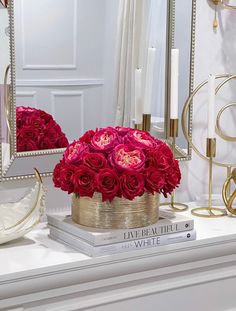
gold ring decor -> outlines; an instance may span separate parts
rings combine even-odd
[[[235,185],[236,183],[236,168],[234,168],[232,172],[227,178],[223,186],[222,191],[222,197],[225,205],[227,209],[231,214],[236,215],[236,209],[233,208],[232,205],[236,197],[236,190],[233,191],[233,193],[228,195],[228,190],[230,186],[231,181],[234,181]]]
[[[189,134],[187,128],[187,121],[188,113],[191,107],[192,102],[195,95],[198,93],[200,89],[208,83],[208,80],[205,80],[194,89],[191,95],[187,99],[183,108],[181,119],[183,133],[186,139],[191,147],[199,157],[205,160],[209,160],[208,159],[205,155],[201,153],[195,145],[192,140],[192,138]],[[236,79],[236,75],[225,74],[221,74],[216,76],[216,79],[224,79],[217,87],[215,93],[217,94],[222,86],[232,79]],[[223,167],[236,167],[236,163],[224,163],[217,161],[213,160],[213,163],[218,166]]]
[[[225,134],[220,125],[220,120],[222,113],[226,110],[231,107],[236,107],[236,103],[230,103],[221,108],[222,109],[218,112],[216,120],[216,131],[217,135],[226,141],[236,142],[236,136],[230,136],[226,134]]]
[[[192,210],[191,211],[192,214],[199,217],[208,218],[218,218],[224,216],[228,215],[227,214],[226,210],[221,208],[211,207],[212,208],[204,207],[198,207],[200,208],[195,208]],[[204,212],[208,211],[210,213],[206,214],[204,213]],[[203,213],[201,213],[202,211]]]

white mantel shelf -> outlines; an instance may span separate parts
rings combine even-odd
[[[154,248],[123,253],[95,258],[91,258],[75,251],[49,239],[46,224],[42,224],[22,239],[5,245],[0,246],[0,310],[16,307],[23,307],[18,310],[48,310],[53,311],[82,310],[128,299],[157,293],[223,279],[236,277],[236,219],[230,216],[216,219],[210,219],[198,218],[193,216],[195,221],[195,227],[197,231],[197,240]],[[70,302],[65,306],[61,307],[60,301],[69,300]],[[46,304],[50,304],[50,308],[42,307]],[[189,215],[189,211],[181,214]],[[36,308],[40,302],[40,309]]]

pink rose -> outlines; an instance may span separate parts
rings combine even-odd
[[[136,147],[138,147],[144,149],[148,148],[152,148],[156,147],[157,143],[155,140],[148,132],[135,129],[131,129],[127,134],[125,137],[125,143],[130,144]]]
[[[130,130],[130,128],[126,127],[116,126],[115,128],[120,136],[124,137]]]
[[[133,200],[135,197],[140,196],[144,193],[144,181],[143,176],[142,174],[137,172],[138,171],[125,171],[120,178],[120,184],[121,192],[123,197],[129,200]]]
[[[129,145],[121,144],[117,146],[109,157],[109,161],[111,165],[119,171],[129,170],[133,170],[140,171],[144,168],[145,162],[145,156],[142,150]]]
[[[106,127],[108,128],[105,128],[98,130],[92,138],[91,141],[91,145],[94,150],[97,151],[108,153],[119,143],[119,137],[117,132],[115,129],[111,127]]]
[[[71,164],[77,164],[82,161],[83,154],[89,151],[89,148],[87,144],[79,142],[80,141],[75,141],[67,147],[64,153],[64,158],[66,163]]]
[[[97,176],[97,188],[100,193],[101,191],[102,196],[102,200],[104,201],[108,200],[111,201],[115,198],[114,197],[119,195],[119,178],[115,171],[111,169],[107,168],[100,170],[98,175]]]

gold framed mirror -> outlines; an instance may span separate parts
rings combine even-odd
[[[17,116],[22,106],[33,112],[36,109],[50,114],[70,142],[76,139],[88,129],[111,125],[121,125],[117,120],[125,126],[133,126],[134,116],[134,110],[132,106],[133,95],[126,90],[132,89],[133,85],[128,75],[122,81],[125,91],[123,95],[131,106],[124,107],[120,116],[117,101],[117,71],[117,57],[121,35],[126,39],[127,32],[134,18],[138,18],[143,10],[149,10],[147,16],[152,22],[151,29],[146,37],[148,41],[147,46],[155,46],[157,51],[154,74],[152,101],[152,133],[159,138],[168,139],[170,72],[170,49],[175,47],[180,49],[180,89],[184,90],[179,97],[180,112],[186,98],[192,90],[193,74],[195,12],[196,0],[183,0],[187,2],[184,7],[181,0],[151,0],[146,1],[138,0],[130,1],[130,8],[119,6],[125,1],[113,0],[104,0],[96,2],[89,0],[57,0],[57,6],[53,5],[55,0],[43,0],[36,2],[29,0],[10,0],[8,5],[9,25],[10,49],[9,57],[10,67],[9,75],[6,79],[5,87],[8,91],[6,109],[1,108],[1,115],[8,115],[8,119],[1,120],[0,170],[0,181],[34,177],[33,167],[37,167],[43,176],[49,176],[52,172],[55,165],[59,160],[64,149],[58,144],[51,148],[46,149],[44,145],[51,146],[46,141],[42,142],[42,150],[36,149],[29,150],[29,136],[34,143],[34,137],[32,131],[27,131],[27,150],[19,149]],[[190,160],[191,150],[181,133],[177,141],[178,156],[182,160]],[[140,23],[137,33],[141,38],[145,23]],[[181,23],[185,21],[185,37],[183,43]],[[191,131],[191,114],[189,120],[189,131]],[[134,69],[141,63],[137,59]],[[55,136],[52,130],[48,135]],[[10,131],[6,128],[9,121]],[[147,6],[142,8],[143,2]],[[128,12],[134,12],[128,16]]]

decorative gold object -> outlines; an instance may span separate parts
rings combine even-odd
[[[15,202],[8,203],[4,203],[0,204],[1,225],[0,228],[0,244],[2,244],[19,238],[23,236],[31,230],[35,225],[39,223],[40,219],[44,212],[45,208],[45,197],[46,191],[43,185],[41,177],[37,169],[33,169],[35,170],[36,183],[34,187],[24,197],[19,200]]]
[[[191,213],[196,216],[208,218],[215,218],[225,216],[227,215],[227,212],[223,209],[215,207],[212,206],[212,182],[213,178],[212,178],[213,158],[215,157],[216,153],[216,139],[214,138],[207,138],[206,145],[206,155],[209,159],[209,185],[208,202],[208,206],[206,207],[195,208],[191,210]]]
[[[175,156],[176,142],[176,138],[178,135],[178,119],[170,119],[170,124],[169,122],[170,127],[169,130],[169,134],[172,139],[172,144],[171,144],[173,156]],[[171,201],[166,203],[162,203],[159,205],[164,206],[170,206],[173,211],[178,212],[182,212],[187,210],[188,209],[188,205],[174,201],[174,190],[171,194]]]
[[[227,0],[210,0],[214,5],[215,6],[214,9],[215,10],[213,24],[213,28],[217,28],[218,26],[218,21],[216,16],[217,12],[218,5],[219,6],[220,6],[226,9],[235,10],[236,10],[236,6],[235,5],[231,5],[227,3]]]
[[[225,205],[227,209],[231,214],[236,215],[236,209],[232,207],[234,201],[236,197],[236,189],[234,190],[232,194],[230,194],[230,184],[232,180],[236,185],[236,169],[235,167],[230,175],[229,175],[224,183],[222,190],[222,197]]]
[[[217,115],[216,122],[216,132],[218,135],[219,136],[226,141],[232,142],[236,142],[236,136],[230,136],[226,134],[225,134],[220,125],[220,120],[222,113],[226,110],[231,107],[236,107],[236,103],[231,103],[227,105],[226,105],[220,109],[220,110]]]
[[[151,127],[151,114],[143,114],[142,129],[145,131],[150,131]]]
[[[135,124],[134,127],[135,129],[142,130],[142,123],[140,124]]]
[[[208,83],[208,80],[205,80],[196,87],[186,101],[184,107],[182,111],[182,115],[181,122],[183,133],[186,139],[191,147],[198,156],[203,159],[206,160],[208,159],[207,156],[200,152],[193,142],[191,135],[189,135],[188,128],[187,129],[188,123],[188,114],[191,109],[192,104],[194,96],[199,92],[199,90]],[[220,75],[216,75],[216,79],[224,79],[216,88],[216,93],[215,91],[216,95],[222,87],[228,82],[233,79],[236,79],[236,75],[224,74]],[[236,167],[236,163],[225,163],[214,160],[213,159],[213,164],[228,169],[228,167]],[[217,120],[216,123],[216,132],[218,135],[221,129],[217,127]],[[217,116],[218,121],[220,119],[221,113],[219,112]],[[223,133],[220,134],[222,135],[220,135],[223,139]],[[196,105],[197,101],[195,101]]]
[[[110,229],[127,228],[133,228],[144,227],[156,223],[159,218],[159,194],[151,195],[153,194],[144,193],[141,197],[137,197],[132,201],[122,198],[114,198],[112,202],[106,201],[102,203],[102,198],[100,193],[95,193],[92,198],[86,197],[79,197],[73,194],[72,199],[72,218],[75,222],[85,226],[96,228],[106,228]]]

